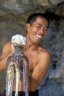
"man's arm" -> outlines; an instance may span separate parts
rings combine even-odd
[[[44,80],[47,74],[49,66],[51,59],[51,57],[49,53],[47,52],[40,54],[39,58],[39,62],[36,66],[33,72],[32,77],[37,81],[40,83],[43,79]]]
[[[11,52],[11,43],[10,42],[6,44],[5,44],[2,50],[2,54],[0,58],[0,71],[2,71],[6,69],[6,62],[8,57]]]

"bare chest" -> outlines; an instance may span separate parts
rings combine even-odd
[[[29,71],[32,72],[33,72],[34,69],[38,63],[38,56],[36,52],[31,54],[30,53],[27,55],[29,62]]]

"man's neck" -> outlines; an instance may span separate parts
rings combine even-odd
[[[25,46],[25,50],[31,49],[32,50],[37,50],[38,46],[38,44],[33,43],[29,38],[27,35],[26,45]]]
[[[26,44],[25,49],[25,50],[29,50],[29,49],[33,51],[37,50],[38,48],[38,46],[34,44],[30,45]]]

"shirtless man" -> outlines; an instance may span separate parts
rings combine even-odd
[[[29,81],[30,79],[29,84],[29,92],[30,96],[38,96],[38,87],[40,82],[45,79],[46,75],[47,75],[48,69],[50,63],[51,57],[49,53],[46,49],[40,47],[39,44],[41,40],[42,39],[47,35],[48,29],[48,20],[46,14],[39,13],[35,13],[30,16],[29,17],[27,20],[26,27],[27,34],[26,35],[26,43],[24,51],[25,55],[28,57],[29,63]],[[5,70],[6,68],[6,63],[7,59],[10,55],[14,53],[14,48],[11,44],[10,42],[6,44],[5,44],[4,48],[3,46],[2,54],[0,58],[0,70]],[[22,96],[23,89],[23,85],[22,80],[20,80],[19,85],[19,96]]]

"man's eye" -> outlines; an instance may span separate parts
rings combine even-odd
[[[37,28],[41,28],[41,26],[36,26]]]
[[[48,27],[43,27],[44,30],[48,30]]]
[[[44,27],[45,30],[48,30],[48,27]]]

